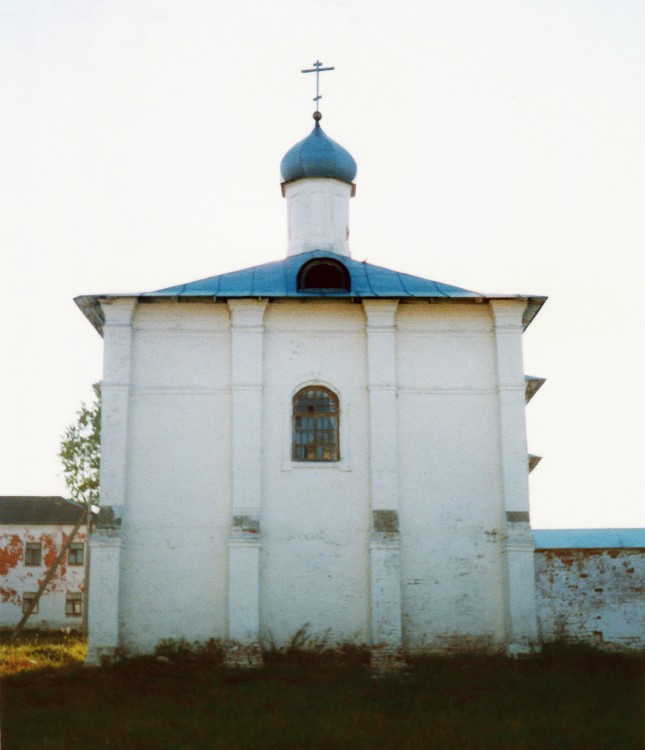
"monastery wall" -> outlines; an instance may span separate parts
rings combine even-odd
[[[584,642],[600,647],[618,649],[645,649],[645,549],[623,548],[619,549],[541,549],[536,551],[536,582],[539,630],[542,640],[559,639]]]

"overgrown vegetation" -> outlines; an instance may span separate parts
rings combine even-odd
[[[211,639],[205,643],[192,644],[183,639],[166,639],[159,642],[154,653],[157,661],[166,662],[171,662],[178,664],[187,662],[196,663],[201,667],[221,666],[224,660],[224,647],[221,641],[215,639]]]
[[[16,675],[25,672],[39,672],[69,666],[79,666],[85,658],[86,648],[85,642],[78,633],[70,632],[55,633],[34,631],[25,631],[17,640],[11,640],[12,630],[0,631],[0,676]]]
[[[268,648],[264,648],[264,659],[266,664],[283,663],[292,663],[309,664],[322,662],[349,665],[368,665],[370,660],[369,649],[364,645],[347,643],[331,648],[325,639],[317,640],[309,633],[309,624],[305,624],[296,631],[286,646],[278,646],[271,638]]]
[[[261,670],[233,670],[222,667],[222,647],[216,640],[198,648],[184,642],[162,642],[153,656],[127,660],[97,670],[79,666],[81,642],[69,635],[70,659],[61,666],[48,656],[40,666],[4,680],[3,750],[43,748],[118,748],[122,750],[168,750],[261,748],[369,750],[378,748],[450,750],[476,748],[630,750],[642,747],[643,733],[644,663],[642,658],[605,654],[586,648],[549,647],[541,657],[516,661],[490,656],[426,657],[414,660],[407,671],[375,679],[363,662],[365,652],[355,653],[342,664],[332,652],[290,649],[274,650]],[[43,646],[42,635],[30,642],[35,650]],[[14,648],[28,647],[24,641]],[[15,663],[2,652],[7,663]]]

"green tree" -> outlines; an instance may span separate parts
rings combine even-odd
[[[100,382],[92,385],[95,398],[88,404],[82,402],[75,422],[67,427],[62,438],[59,454],[63,464],[63,473],[72,499],[87,504],[98,504],[99,500],[100,433],[101,421],[101,389]]]

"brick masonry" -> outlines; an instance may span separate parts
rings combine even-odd
[[[581,642],[616,650],[637,650],[645,648],[645,599],[643,595],[645,583],[645,549],[641,548],[605,549],[551,549],[537,550],[535,556],[537,605],[539,630],[542,640],[560,639]]]

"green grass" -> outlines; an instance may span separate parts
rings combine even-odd
[[[116,748],[120,750],[261,749],[405,749],[454,750],[515,748],[632,750],[643,747],[644,661],[638,658],[603,654],[586,649],[547,649],[541,657],[513,662],[500,657],[435,657],[415,660],[405,673],[375,678],[364,665],[364,653],[347,651],[340,662],[327,654],[269,654],[268,665],[261,670],[230,670],[219,665],[221,653],[215,644],[197,653],[184,645],[164,644],[156,657],[129,660],[101,669],[83,669],[78,662],[59,666],[50,655],[38,669],[4,678],[3,750],[42,748]],[[83,643],[69,638],[70,652],[78,655]]]

